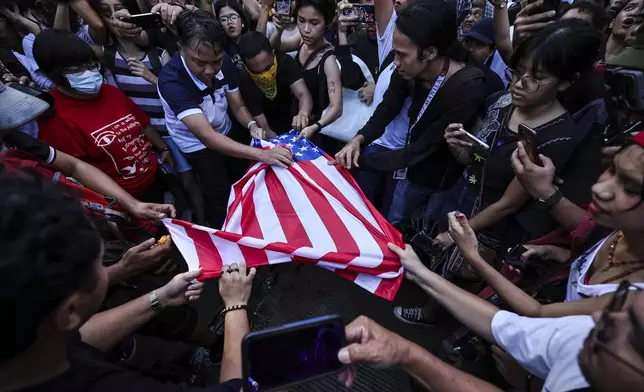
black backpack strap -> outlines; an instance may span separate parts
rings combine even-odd
[[[381,73],[393,62],[394,58],[394,53],[392,49],[386,57],[383,62],[380,66],[379,73]]]
[[[117,49],[116,43],[108,46],[104,46],[104,49],[103,60],[107,69],[111,71],[114,69],[115,65],[115,60]]]
[[[148,50],[147,55],[151,65],[153,74],[157,76],[158,76],[163,66],[162,67],[162,62],[160,56],[159,51],[157,47],[152,47]]]

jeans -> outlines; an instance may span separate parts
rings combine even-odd
[[[440,193],[428,188],[415,185],[406,180],[399,180],[394,191],[391,207],[387,216],[387,219],[391,224],[396,225],[408,218],[427,201],[426,214],[430,213],[439,205],[440,199]]]
[[[356,181],[369,201],[386,217],[389,212],[392,201],[394,191],[399,180],[393,179],[393,172],[385,172],[361,170],[356,175]],[[364,149],[362,153],[364,156],[392,150],[376,144],[371,144]]]

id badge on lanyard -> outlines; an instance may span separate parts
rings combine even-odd
[[[407,134],[406,143],[405,148],[410,142],[411,132],[414,127],[418,122],[433,100],[440,87],[441,87],[445,79],[446,75],[449,70],[450,62],[449,58],[445,58],[442,70],[428,94],[426,99],[421,108],[416,118],[416,120],[410,127]],[[398,180],[402,180],[406,179],[408,168],[407,167],[395,171],[393,175],[393,179]]]

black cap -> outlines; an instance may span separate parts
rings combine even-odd
[[[463,37],[470,38],[485,44],[490,45],[494,44],[494,35],[493,18],[484,18],[474,23],[467,33],[463,33]]]

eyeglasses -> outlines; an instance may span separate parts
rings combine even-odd
[[[622,311],[628,297],[630,289],[633,288],[637,291],[642,291],[639,287],[632,284],[628,281],[622,281],[615,292],[611,300],[606,307],[591,333],[591,341],[593,352],[595,354],[601,349],[619,362],[628,367],[644,378],[644,370],[637,366],[614,351],[609,345],[609,343],[612,337],[610,333],[613,322],[611,318],[611,313],[616,313]]]
[[[73,66],[65,68],[63,71],[64,74],[71,74],[80,73],[86,71],[91,71],[93,72],[98,71],[102,68],[101,67],[100,63],[96,62],[92,63],[80,66]]]
[[[226,24],[229,22],[237,22],[239,19],[239,15],[235,14],[233,14],[229,16],[223,16],[219,17],[219,19],[220,23],[225,24]]]
[[[547,85],[556,81],[552,80],[545,82],[543,82],[531,76],[521,75],[519,72],[508,67],[505,71],[505,76],[507,81],[515,84],[521,81],[524,90],[529,93],[534,93],[538,91],[541,86]]]

